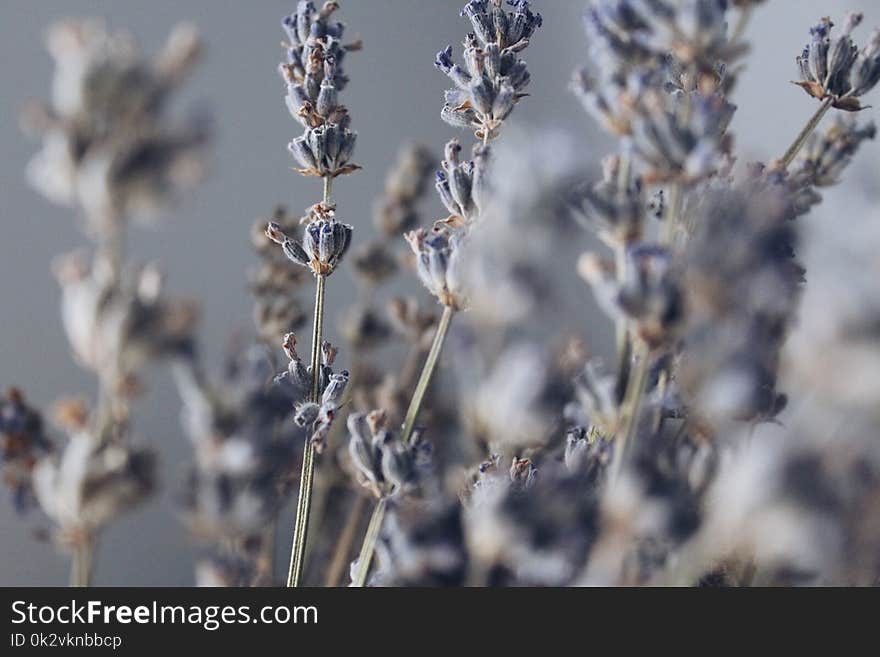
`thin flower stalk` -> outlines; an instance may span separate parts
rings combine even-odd
[[[100,531],[123,511],[141,501],[153,488],[153,456],[131,444],[129,406],[145,361],[184,355],[191,348],[195,321],[194,305],[187,303],[170,304],[160,297],[159,271],[152,267],[135,267],[126,260],[125,239],[133,223],[153,223],[172,198],[201,178],[201,151],[209,137],[206,121],[173,121],[163,109],[198,59],[202,44],[193,25],[178,24],[156,56],[145,58],[131,35],[110,29],[98,19],[72,19],[55,22],[46,33],[46,45],[56,62],[51,102],[32,102],[22,115],[24,129],[42,140],[43,147],[26,168],[30,183],[52,202],[78,211],[92,250],[58,258],[55,270],[62,288],[62,318],[75,359],[98,379],[98,398],[93,413],[81,400],[61,402],[59,424],[71,437],[65,446],[51,450],[33,468],[41,471],[35,491],[38,502],[54,523],[53,538],[72,554],[70,583],[75,586],[91,585],[95,547]]]
[[[415,424],[441,354],[455,311],[451,306],[445,306],[438,325],[431,347],[420,375],[405,417],[401,438],[403,443],[407,444],[411,441]]]
[[[459,267],[461,242],[467,238],[469,226],[479,220],[482,206],[490,141],[497,138],[503,123],[519,101],[528,95],[524,92],[529,80],[526,64],[516,55],[529,45],[529,39],[542,24],[542,17],[532,12],[526,1],[507,2],[514,11],[504,11],[501,0],[486,2],[471,0],[460,13],[470,19],[474,30],[465,41],[465,68],[455,64],[451,45],[436,55],[435,66],[452,80],[454,88],[445,93],[446,102],[441,113],[443,120],[454,127],[471,129],[479,143],[474,149],[474,161],[465,164],[458,159],[461,147],[456,139],[447,144],[443,168],[437,177],[438,191],[451,216],[438,224],[463,227],[435,230],[430,236],[423,230],[413,231],[405,235],[415,255],[418,274],[423,283],[444,307],[430,350],[423,366],[406,414],[401,434],[401,444],[411,446],[417,419],[438,363],[454,314],[466,305],[466,296],[461,288]],[[354,586],[364,586],[385,512],[386,500],[382,497],[375,508],[362,546]]]
[[[82,544],[76,547],[74,551],[71,567],[70,586],[78,588],[86,587],[90,587],[92,582],[94,551],[94,543],[90,540],[84,540]]]
[[[308,440],[304,449],[290,563],[287,583],[288,587],[299,587],[303,572],[308,533],[308,525],[310,516],[314,478],[314,468],[315,446]],[[324,304],[326,277],[320,274],[316,279],[315,303],[312,344],[310,361],[313,374],[310,401],[317,403],[319,396],[319,375],[324,313]],[[325,183],[325,192],[329,192],[329,184]]]
[[[379,536],[384,518],[388,500],[387,496],[383,496],[378,501],[371,516],[358,559],[358,567],[352,585],[355,587],[364,587],[366,583],[375,550],[376,543]]]
[[[339,102],[339,93],[347,85],[348,79],[343,70],[345,55],[361,48],[360,42],[342,44],[344,25],[331,17],[340,8],[337,2],[328,2],[318,10],[312,2],[299,2],[295,12],[282,20],[282,27],[288,39],[284,44],[288,58],[278,68],[287,90],[285,102],[292,116],[304,129],[303,134],[290,142],[287,147],[299,166],[296,170],[302,175],[323,178],[323,201],[307,210],[304,233],[301,241],[289,238],[277,224],[270,223],[266,231],[267,236],[281,246],[286,256],[296,264],[309,268],[315,276],[316,285],[310,365],[311,369],[311,385],[299,418],[301,426],[312,425],[313,431],[307,437],[304,449],[287,585],[292,587],[301,586],[305,562],[313,491],[316,452],[325,444],[340,397],[348,383],[349,373],[342,371],[336,387],[326,379],[323,365],[327,354],[335,355],[335,349],[324,347],[323,336],[326,278],[336,270],[351,242],[352,227],[335,220],[335,208],[330,199],[333,178],[359,171],[359,166],[350,162],[358,135],[350,130],[351,118],[346,107]],[[302,365],[292,349],[292,366],[296,369]]]
[[[822,103],[783,155],[780,161],[783,169],[787,169],[818,126],[825,115],[833,107],[834,98],[829,95]]]
[[[650,356],[649,351],[643,341],[637,339],[634,351],[635,363],[621,410],[621,424],[615,439],[615,447],[611,470],[612,481],[618,477],[628,456],[637,430],[642,402],[646,388],[649,370]]]
[[[429,352],[422,370],[406,415],[401,435],[401,444],[406,445],[412,444],[415,424],[441,354],[455,311],[452,306],[445,306],[442,314]],[[365,585],[387,506],[387,497],[383,496],[379,500],[373,510],[360,552],[357,572],[353,580],[353,586],[361,588]]]

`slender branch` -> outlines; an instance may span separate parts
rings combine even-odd
[[[831,108],[834,98],[830,96],[825,98],[819,108],[810,119],[780,160],[784,170],[789,166],[805,143],[815,130],[829,109]]]
[[[87,587],[91,586],[91,582],[93,570],[94,546],[94,540],[87,538],[74,548],[71,566],[70,587]]]
[[[329,205],[331,197],[332,177],[328,176],[323,178],[323,205]]]
[[[304,449],[291,556],[287,586],[292,587],[299,586],[303,571],[309,519],[311,508],[314,474],[314,447],[308,439]],[[310,401],[318,402],[320,382],[320,363],[326,276],[318,275],[316,279],[316,290],[311,357],[312,385]]]
[[[660,236],[660,243],[665,246],[670,246],[674,245],[680,223],[684,195],[681,182],[675,182],[670,186],[668,204],[668,213],[663,224]]]
[[[450,306],[446,306],[440,319],[431,347],[424,365],[406,415],[401,436],[401,443],[405,445],[411,442],[413,431],[421,406],[430,383],[440,355],[455,311]],[[384,516],[387,498],[381,497],[374,510],[362,545],[358,562],[358,571],[352,585],[357,587],[364,586],[374,552],[375,546]]]
[[[752,4],[748,4],[740,10],[737,22],[733,30],[729,39],[729,42],[735,44],[741,40],[747,28],[752,11]]]
[[[309,439],[304,448],[293,539],[287,584],[288,588],[300,586],[303,571],[308,534],[308,527],[311,509],[314,475],[314,447]],[[310,364],[312,375],[311,401],[317,403],[320,395],[321,345],[322,341],[326,276],[317,274]],[[332,179],[329,175],[323,178],[323,205],[329,205],[331,197]]]
[[[378,501],[373,511],[359,556],[358,561],[358,568],[353,583],[353,587],[364,587],[368,576],[376,544],[384,518],[387,502],[387,496],[383,496]]]
[[[615,337],[618,368],[617,381],[623,395],[629,375],[629,362],[631,347],[625,317],[618,317],[615,321]],[[629,188],[632,164],[629,152],[624,150],[619,157],[617,184],[619,194],[625,198]],[[615,270],[618,283],[624,285],[627,273],[627,254],[628,244],[625,238],[617,243],[614,249],[615,261]]]
[[[447,335],[450,324],[455,311],[449,306],[445,306],[436,331],[433,342],[422,370],[411,401],[406,414],[400,441],[405,445],[410,442],[415,424],[426,393],[429,386]]]
[[[611,470],[611,477],[612,481],[616,480],[621,471],[634,438],[638,424],[638,417],[648,378],[650,355],[647,347],[642,340],[637,340],[635,349],[634,349],[636,361],[634,369],[622,408],[622,420],[621,427],[617,434]]]
[[[351,508],[345,525],[335,548],[325,580],[325,585],[329,587],[338,586],[350,559],[349,555],[357,535],[357,531],[366,508],[367,496],[358,493]]]

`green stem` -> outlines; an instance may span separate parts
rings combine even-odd
[[[328,176],[323,178],[323,205],[329,205],[331,196],[332,181],[332,177]]]
[[[298,496],[294,532],[287,583],[288,587],[300,587],[304,565],[308,534],[308,527],[311,510],[314,479],[314,461],[315,451],[310,439],[305,443]],[[317,403],[320,395],[321,348],[323,327],[326,276],[318,275],[316,281],[315,303],[310,363],[312,375],[311,401]],[[332,178],[327,176],[323,178],[323,205],[330,205],[332,182]]]
[[[641,340],[637,340],[635,351],[636,363],[622,408],[623,414],[621,427],[617,434],[611,471],[612,481],[617,479],[621,471],[637,429],[639,413],[648,378],[650,355],[646,345]]]
[[[433,342],[422,370],[411,401],[406,414],[400,441],[405,445],[410,442],[415,424],[445,341],[452,318],[455,311],[449,306],[445,306],[436,331]]]
[[[414,427],[422,404],[437,364],[455,311],[449,306],[445,306],[429,352],[422,370],[406,415],[401,436],[401,443],[405,445],[411,442]],[[381,497],[374,510],[362,545],[358,562],[358,570],[353,585],[357,587],[364,586],[374,552],[375,546],[384,516],[387,498]]]
[[[376,543],[379,535],[384,517],[387,504],[387,497],[383,496],[378,501],[373,511],[361,549],[358,560],[358,568],[353,583],[353,587],[364,587],[366,582],[372,561]]]
[[[824,116],[831,107],[834,98],[829,96],[822,103],[819,108],[810,119],[780,160],[784,169],[787,169],[807,140],[815,130]]]
[[[665,246],[670,246],[675,243],[676,235],[679,226],[681,211],[683,203],[683,191],[681,183],[676,182],[672,184],[669,191],[668,210],[662,229],[660,236],[660,243]]]
[[[287,585],[292,588],[300,586],[304,563],[314,479],[314,447],[308,439],[304,449],[291,556]],[[313,375],[310,400],[317,403],[320,392],[321,346],[323,325],[326,276],[318,275],[316,279],[316,293],[310,366]]]
[[[70,587],[89,587],[91,583],[93,568],[94,544],[91,539],[87,539],[75,547],[72,557],[70,583]]]

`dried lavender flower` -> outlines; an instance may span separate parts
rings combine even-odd
[[[530,37],[542,23],[541,15],[530,12],[530,3],[524,0],[507,0],[514,9],[510,12],[505,11],[500,0],[472,0],[461,10],[471,21],[474,31],[466,38],[464,46],[464,68],[455,63],[451,46],[438,53],[434,65],[453,81],[455,88],[446,92],[446,101],[440,116],[452,126],[473,129],[477,138],[485,141],[495,137],[501,125],[525,93],[530,77],[525,62],[516,55],[528,46]]]
[[[190,470],[181,497],[183,518],[191,532],[200,539],[216,542],[259,538],[267,524],[273,521],[287,492],[295,463],[294,450],[301,432],[292,426],[293,407],[284,390],[273,384],[274,364],[266,346],[253,344],[234,354],[224,369],[223,377],[209,382],[192,362],[180,363],[175,370],[176,380],[184,406],[184,427],[195,451],[195,463]]]
[[[413,229],[421,223],[417,205],[425,193],[436,165],[434,156],[427,147],[419,145],[409,145],[401,150],[393,167],[386,177],[383,197],[377,200],[374,211],[374,223],[385,236],[394,237]]]
[[[653,182],[671,180],[694,181],[713,173],[721,167],[729,148],[725,134],[736,108],[720,94],[703,94],[695,91],[688,94],[671,94],[651,89],[642,94],[631,122],[634,151],[648,168],[645,178]],[[685,104],[690,111],[683,111]]]
[[[745,47],[728,33],[727,16],[728,0],[696,0],[684,3],[674,3],[663,0],[644,2],[637,0],[593,0],[585,15],[585,23],[589,39],[600,70],[610,77],[624,75],[630,67],[648,68],[659,65],[670,53],[682,64],[693,65],[699,70],[710,71],[720,62],[731,62],[745,53]]]
[[[128,269],[122,272],[120,281],[116,279],[109,264],[102,260],[90,264],[83,253],[77,252],[58,259],[54,269],[62,289],[62,318],[71,346],[78,361],[104,378],[114,387],[121,385],[126,378],[133,376],[146,361],[166,357],[185,356],[193,351],[198,309],[193,301],[163,298],[162,276],[154,266]]]
[[[464,541],[461,506],[457,502],[438,497],[415,499],[409,497],[392,502],[376,548],[378,566],[368,582],[369,586],[461,586],[467,573],[468,557]],[[356,572],[358,564],[356,560],[352,565],[352,572]]]
[[[793,259],[795,241],[786,186],[760,176],[731,188],[717,187],[707,193],[695,211],[697,228],[688,245],[686,277],[688,315],[685,336],[686,347],[680,367],[680,382],[688,394],[697,396],[697,407],[712,419],[772,417],[784,406],[786,398],[775,390],[780,348],[793,318],[803,272]]]
[[[582,427],[574,427],[567,432],[563,462],[570,473],[583,475],[587,480],[598,484],[611,461],[613,450],[613,442],[609,438],[589,434],[587,430]]]
[[[860,111],[863,107],[859,98],[870,91],[880,80],[880,30],[875,30],[866,46],[859,50],[851,38],[852,31],[863,21],[863,13],[851,12],[845,16],[843,27],[839,35],[833,38],[831,33],[834,23],[826,16],[810,29],[811,39],[797,59],[801,79],[795,83],[800,86],[810,95],[821,100],[829,99],[833,107],[848,111]]]
[[[460,278],[459,264],[462,240],[466,233],[462,230],[437,230],[429,233],[422,228],[404,235],[416,258],[416,266],[419,277],[424,286],[436,297],[439,303],[455,310],[465,307],[466,301]]]
[[[52,452],[53,446],[44,431],[42,414],[28,405],[22,393],[11,387],[0,401],[0,470],[4,484],[11,489],[14,508],[20,512],[25,511],[34,501],[32,474],[37,462]]]
[[[280,253],[275,244],[265,233],[267,220],[261,219],[256,221],[251,232],[253,244],[259,258],[259,266],[250,274],[250,289],[254,299],[253,315],[255,324],[261,337],[269,344],[278,344],[285,334],[300,329],[306,321],[306,312],[301,302],[295,295],[295,289],[303,283],[307,276],[304,270],[298,267],[290,267],[288,259],[282,250]],[[280,226],[281,231],[286,233],[298,230],[299,218],[289,215],[283,206],[279,206],[273,214],[271,221]]]
[[[32,105],[24,117],[25,127],[43,138],[43,149],[29,164],[27,174],[32,184],[53,202],[83,209],[89,234],[97,239],[125,219],[150,220],[180,189],[185,189],[202,178],[202,150],[211,132],[207,118],[196,116],[178,126],[167,121],[164,111],[168,99],[193,67],[202,45],[193,26],[182,23],[173,29],[163,50],[151,60],[144,60],[132,38],[123,32],[110,32],[101,20],[67,20],[52,25],[47,34],[47,45],[56,65],[51,105]]]
[[[40,460],[33,470],[33,483],[36,496],[43,510],[55,524],[55,538],[61,545],[75,547],[91,543],[100,531],[125,511],[142,502],[155,487],[155,456],[146,449],[99,441],[84,426],[73,432],[69,440],[57,453]]]
[[[585,561],[596,532],[597,498],[583,477],[570,474],[561,463],[543,464],[530,486],[523,486],[504,472],[491,468],[481,475],[481,482],[475,489],[465,511],[465,534],[470,556],[487,576],[486,585],[564,585],[572,582]],[[553,503],[561,499],[569,500],[567,504]]]
[[[342,404],[350,375],[346,369],[334,374],[332,367],[337,351],[327,340],[322,343],[317,381],[318,398],[315,402],[308,400],[313,384],[313,374],[311,365],[306,366],[296,351],[296,337],[291,333],[284,337],[283,347],[290,361],[286,371],[276,376],[274,380],[288,400],[296,404],[296,412],[292,420],[297,426],[306,429],[308,443],[320,453],[324,448],[337,411]]]
[[[451,216],[467,223],[473,222],[486,207],[488,192],[487,173],[490,151],[488,145],[474,145],[472,160],[464,161],[460,159],[461,146],[456,138],[447,143],[444,152],[444,158],[441,164],[442,170],[437,172],[435,185],[441,200],[449,211]]]
[[[338,9],[339,3],[328,1],[318,11],[310,0],[300,0],[295,13],[282,19],[282,26],[288,38],[286,62],[280,65],[279,70],[287,86],[285,101],[292,116],[304,126],[304,133],[289,143],[289,150],[300,165],[299,173],[328,179],[355,172],[360,166],[349,163],[353,152],[357,135],[349,129],[350,119],[347,108],[339,102],[339,95],[349,80],[342,68],[346,53],[360,49],[360,41],[345,45],[341,41],[344,30],[343,24],[331,20],[332,14]]]
[[[357,134],[335,124],[329,123],[313,128],[307,128],[304,134],[290,142],[288,149],[301,167],[297,171],[303,175],[330,178],[350,174],[360,169],[359,165],[349,163],[356,141]]]
[[[655,348],[674,340],[681,326],[684,313],[684,297],[672,264],[671,254],[662,247],[653,245],[640,245],[627,250],[626,278],[619,282],[613,265],[592,253],[583,255],[578,263],[579,272],[593,288],[597,299],[610,316],[616,317],[621,314],[634,323],[636,335],[648,345]]]
[[[348,313],[342,328],[346,341],[360,350],[372,349],[386,343],[392,332],[392,328],[385,316],[372,308],[356,306]]]
[[[399,496],[414,491],[419,482],[419,471],[425,468],[424,464],[419,462],[424,447],[417,441],[409,444],[403,444],[396,435],[387,428],[387,414],[383,411],[375,410],[369,413],[354,413],[349,416],[347,422],[350,436],[348,452],[360,483],[369,489],[376,497]]]
[[[576,218],[585,225],[595,230],[600,238],[609,246],[618,247],[638,241],[642,234],[646,216],[649,210],[649,203],[645,198],[641,180],[637,178],[621,186],[620,181],[620,156],[610,156],[603,163],[603,178],[593,186],[580,185],[570,194],[571,204]]]
[[[288,237],[278,223],[270,222],[266,229],[266,235],[274,242],[281,245],[286,256],[295,263],[310,269],[315,276],[328,276],[333,273],[347,251],[350,244],[353,230],[352,226],[336,221],[334,208],[319,204],[310,208],[303,234],[302,242],[298,242]]]
[[[841,173],[850,163],[853,156],[865,140],[873,140],[876,135],[875,123],[871,122],[861,127],[853,120],[838,118],[824,134],[813,134],[804,146],[794,164],[795,175],[805,175],[813,186],[826,187],[837,184]]]
[[[360,49],[361,45],[358,41],[343,45],[344,24],[332,21],[332,16],[339,6],[337,2],[326,2],[318,11],[312,1],[302,0],[297,4],[296,12],[282,18],[282,26],[288,38],[287,46],[287,61],[279,66],[279,70],[287,86],[286,102],[292,116],[307,128],[330,123],[335,123],[347,128],[349,120],[347,109],[338,102],[338,95],[349,81],[342,68],[346,53]]]
[[[377,240],[365,243],[356,248],[352,255],[352,263],[356,274],[367,286],[375,286],[385,281],[394,275],[398,270],[398,261],[385,242]]]

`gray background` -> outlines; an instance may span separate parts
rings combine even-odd
[[[54,256],[84,243],[69,212],[50,204],[26,186],[22,169],[37,147],[18,133],[17,112],[23,99],[47,97],[52,67],[42,42],[43,28],[55,18],[98,14],[136,33],[148,53],[156,50],[175,21],[187,19],[199,24],[210,50],[181,101],[210,101],[216,112],[218,136],[209,180],[173,211],[160,229],[133,233],[133,257],[161,261],[173,293],[198,297],[203,305],[205,350],[218,359],[232,331],[250,328],[250,300],[245,289],[245,272],[253,262],[247,236],[252,222],[281,201],[298,210],[318,200],[319,183],[293,175],[285,145],[299,130],[284,107],[276,66],[282,57],[280,18],[294,8],[295,1],[164,0],[92,1],[1,0],[0,11],[0,55],[2,119],[0,126],[0,327],[0,386],[16,384],[41,408],[62,395],[94,394],[94,381],[71,360],[57,314],[58,291],[48,266]],[[435,52],[450,43],[458,46],[469,26],[457,13],[465,0],[344,0],[341,15],[351,35],[363,36],[366,50],[349,58],[347,68],[352,80],[344,95],[359,136],[356,161],[366,167],[362,173],[341,180],[333,189],[341,217],[357,226],[359,240],[372,231],[369,208],[402,141],[417,140],[438,150],[454,132],[438,118],[447,79],[431,66]],[[846,8],[865,10],[867,24],[856,33],[860,44],[880,18],[877,2],[833,0],[774,0],[758,10],[748,31],[755,47],[734,99],[740,108],[732,125],[741,159],[767,159],[780,155],[816,105],[788,81],[795,76],[794,57],[805,42],[808,27],[821,15],[839,16]],[[136,433],[161,449],[163,490],[159,496],[112,527],[101,541],[96,584],[185,585],[192,583],[191,550],[169,499],[189,454],[178,425],[178,401],[168,373],[157,370],[148,376],[149,393],[136,416]],[[598,160],[608,147],[566,88],[572,71],[587,56],[580,18],[584,0],[534,0],[546,22],[525,54],[532,72],[531,97],[514,112],[515,123],[565,129],[575,142]],[[32,530],[40,525],[38,514],[17,518],[5,495],[0,501],[0,585],[54,585],[67,583],[68,564],[51,545],[33,540]],[[835,217],[847,212],[847,189],[839,188],[825,195]],[[332,279],[329,294],[338,300],[351,292],[347,277]],[[877,164],[877,148],[859,157],[863,168]],[[439,203],[432,199],[432,215],[441,216]]]

